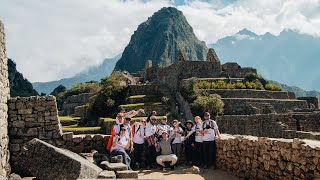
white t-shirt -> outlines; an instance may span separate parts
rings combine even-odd
[[[127,146],[128,142],[129,142],[127,137],[125,136],[120,136],[116,145],[117,146],[111,147],[110,151],[111,149],[111,152],[116,149],[123,149]],[[113,142],[115,142],[116,138],[115,136],[113,139]]]
[[[180,133],[176,133],[176,136],[173,141],[172,144],[175,144],[182,143],[181,133],[180,135]],[[170,130],[171,133],[170,134],[171,137],[175,132],[173,127],[171,127]],[[180,127],[178,127],[178,130],[183,132],[182,128]]]
[[[146,125],[146,130],[145,128],[146,134],[145,132],[146,136],[147,137],[148,137],[155,134],[156,132],[156,125],[152,125],[151,122],[147,122]]]
[[[170,126],[166,124],[158,124],[157,127],[160,127],[164,130],[159,129],[158,134],[160,136],[161,136],[163,131],[166,131],[170,129]]]
[[[123,124],[124,120],[124,118],[122,117],[120,118],[116,117],[116,124],[121,125],[119,124]]]
[[[132,137],[130,136],[131,134],[131,128],[129,123],[128,125],[124,125],[125,130],[126,128],[126,133],[125,134],[127,138],[128,138]],[[119,134],[120,132],[120,125],[115,125],[115,134]]]
[[[201,124],[197,124],[193,126],[192,131],[196,133],[195,136],[195,141],[198,142],[202,143],[203,141],[203,134],[199,132],[196,131],[202,131],[203,129],[203,125]]]
[[[144,128],[140,125],[135,125],[133,142],[137,144],[143,144],[144,142],[145,128]]]
[[[215,133],[214,129],[211,128],[209,129],[204,128],[204,132],[203,141],[214,141],[215,139]],[[216,129],[218,129],[218,127],[215,121],[213,120],[206,120],[204,123],[204,127],[208,126],[207,125],[211,126],[211,123],[213,123],[213,127]],[[209,133],[206,133],[207,132]]]

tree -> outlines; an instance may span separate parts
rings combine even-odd
[[[51,95],[56,96],[60,93],[67,91],[67,88],[65,86],[61,85],[60,85],[54,89],[50,94]]]
[[[221,96],[220,96],[216,94],[207,94],[203,95],[199,95],[191,104],[191,109],[193,114],[196,115],[200,115],[204,113],[204,112],[208,112],[213,116],[215,116],[222,113],[223,111],[224,104],[222,100],[221,101]]]

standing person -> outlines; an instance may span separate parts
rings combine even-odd
[[[126,135],[128,138],[132,138],[133,136],[130,123],[131,119],[131,117],[130,116],[126,116],[124,119],[123,125],[125,125],[122,127],[126,128]],[[115,134],[119,134],[120,132],[120,127],[121,123],[120,125],[118,124],[117,126],[117,124],[114,126],[115,130]]]
[[[146,121],[143,119],[139,122],[141,123],[135,123],[132,128],[133,134],[134,152],[134,156],[135,164],[136,168],[140,169],[142,162],[142,158],[144,150],[145,136],[145,132],[146,124],[145,126]]]
[[[157,121],[156,115],[156,111],[153,111],[148,117],[146,123],[146,127],[145,131],[146,137],[146,157],[147,169],[153,168],[153,167],[155,164],[156,154],[156,150],[155,145],[157,141],[156,134],[157,129],[156,124],[156,119]]]
[[[181,165],[180,159],[181,161],[182,145],[182,138],[181,136],[183,132],[182,128],[179,125],[179,124],[178,120],[173,120],[173,127],[171,127],[170,132],[172,137],[175,133],[176,135],[172,142],[172,147],[173,153],[177,155],[178,159],[178,161],[177,165]]]
[[[196,166],[203,166],[205,161],[203,157],[203,124],[200,116],[196,116],[195,119],[195,124],[193,127],[191,133],[190,131],[186,137],[188,139],[194,132],[195,134],[195,140],[194,145],[195,143],[194,150],[194,162]]]
[[[130,148],[131,144],[131,139],[126,137],[126,128],[122,125],[120,125],[120,134],[114,136],[112,145],[111,150],[111,155],[114,156],[121,155],[123,158],[123,163],[127,165],[129,169],[130,171],[131,169],[130,165],[131,159],[127,153],[126,150],[128,150]]]
[[[165,131],[169,134],[170,134],[170,127],[171,126],[167,125],[167,116],[163,116],[161,119],[161,123],[157,125],[157,129],[158,141],[160,141],[162,137],[162,133]]]
[[[184,131],[183,136],[185,137],[184,144],[185,153],[187,164],[188,165],[192,166],[194,164],[195,160],[194,156],[195,144],[195,133],[196,132],[192,131],[193,126],[193,122],[190,120],[188,120],[185,124],[186,129]],[[192,134],[188,136],[189,133],[191,133]]]
[[[165,166],[164,162],[170,162],[171,170],[174,170],[174,166],[176,163],[178,159],[178,157],[174,154],[173,153],[171,147],[171,141],[176,137],[176,133],[175,133],[168,138],[168,134],[165,130],[162,134],[162,138],[160,142],[158,143],[156,143],[156,148],[157,152],[160,152],[160,154],[156,159],[157,163],[161,165],[163,170],[165,170]]]
[[[209,112],[205,112],[204,117],[205,121],[203,123],[203,153],[205,158],[206,156],[207,161],[203,161],[205,162],[205,168],[210,168],[211,165],[215,166],[214,167],[215,170],[216,168],[216,144],[215,140],[216,138],[219,139],[220,137],[220,135],[217,124],[216,123],[214,120],[210,119],[210,114]]]

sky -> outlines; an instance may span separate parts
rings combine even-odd
[[[241,29],[246,28],[258,34],[263,34],[267,32],[277,35],[284,29],[293,29],[299,32],[316,36],[320,36],[320,0],[199,0],[56,0],[52,1],[34,0],[0,0],[0,20],[5,24],[7,56],[17,62],[17,68],[30,82],[45,82],[73,76],[89,67],[99,65],[104,59],[113,57],[121,53],[130,40],[131,36],[140,24],[162,7],[174,6],[183,12],[198,38],[209,44],[216,42],[220,38],[237,33]]]

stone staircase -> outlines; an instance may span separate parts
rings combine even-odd
[[[101,162],[100,166],[104,171],[101,172],[98,178],[99,179],[114,179],[118,178],[125,179],[138,179],[138,171],[128,170],[128,166],[122,163],[116,162],[102,161],[104,162]]]

